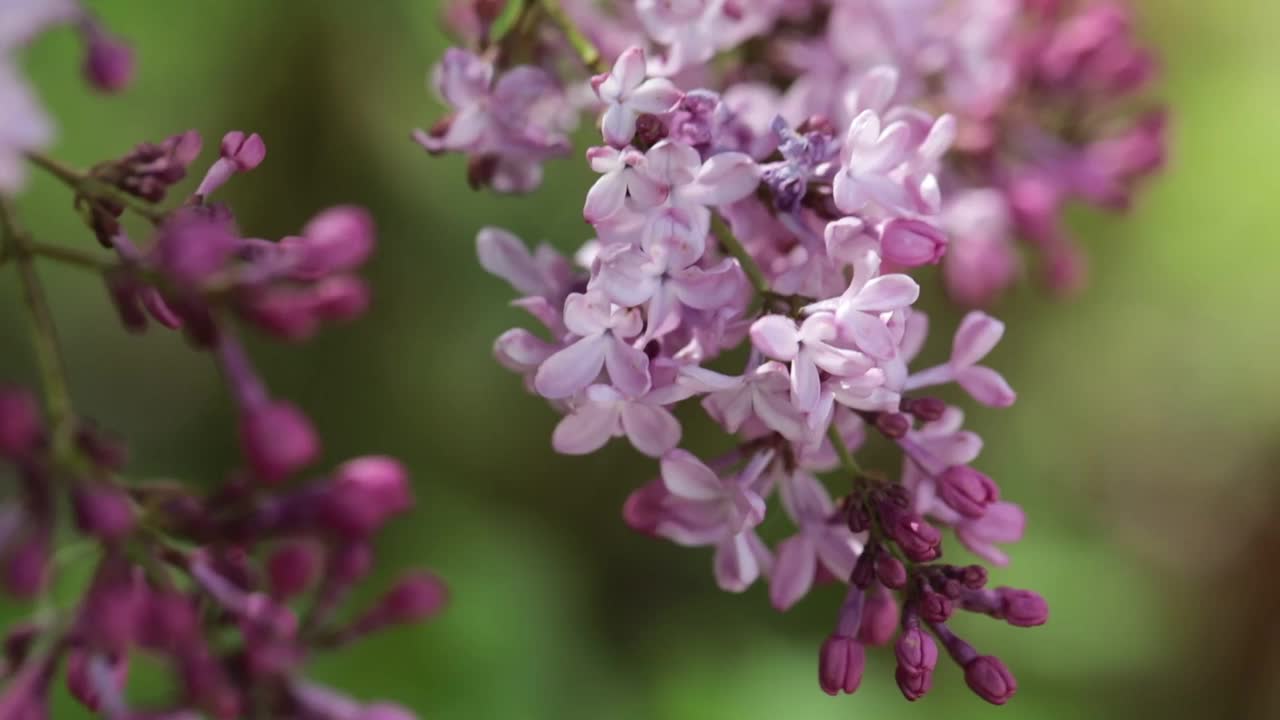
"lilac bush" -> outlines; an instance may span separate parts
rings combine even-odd
[[[111,720],[290,718],[313,720],[405,720],[414,714],[391,703],[362,703],[304,677],[304,663],[317,653],[344,646],[375,631],[431,617],[448,601],[444,584],[430,572],[409,572],[369,607],[347,610],[347,598],[373,568],[373,538],[386,523],[412,506],[408,469],[392,457],[360,456],[327,470],[313,468],[322,450],[318,432],[300,408],[272,394],[240,342],[243,329],[288,342],[304,340],[329,323],[356,318],[369,306],[369,289],[356,273],[375,247],[374,225],[366,210],[346,205],[320,211],[296,235],[269,241],[240,230],[231,208],[212,199],[221,186],[265,161],[267,146],[256,133],[228,132],[193,194],[175,193],[201,155],[201,136],[193,131],[138,145],[125,155],[79,170],[43,154],[54,127],[16,68],[15,52],[41,32],[62,24],[77,28],[85,41],[84,77],[94,89],[113,93],[126,87],[133,70],[133,54],[73,0],[0,0],[0,265],[10,265],[20,278],[44,400],[20,385],[0,384],[0,470],[9,482],[0,501],[0,588],[35,608],[28,620],[8,629],[0,662],[0,719],[48,719],[51,688],[59,680],[84,705]],[[36,265],[47,262],[65,263],[98,276],[127,331],[141,332],[151,326],[177,330],[216,361],[238,410],[243,466],[193,485],[131,476],[123,443],[75,411],[63,368],[65,362]],[[32,168],[49,172],[70,188],[75,208],[101,249],[44,243],[21,222],[15,198]],[[177,690],[167,703],[140,707],[127,696],[130,661],[142,652],[171,668]],[[52,578],[73,558],[92,557],[93,571],[82,596],[69,603],[51,593]],[[146,224],[145,237],[131,237],[125,225]]]
[[[1006,325],[984,311],[1031,266],[1051,291],[1070,291],[1083,282],[1083,258],[1062,217],[1070,201],[1123,211],[1140,181],[1161,167],[1165,146],[1165,111],[1142,99],[1156,63],[1134,40],[1130,11],[1107,0],[647,0],[599,3],[587,0],[463,0],[446,14],[460,44],[448,50],[431,78],[451,112],[414,138],[430,153],[465,153],[469,183],[506,193],[536,190],[545,160],[570,154],[568,136],[580,116],[592,117],[602,141],[584,153],[597,178],[584,192],[583,215],[592,237],[568,260],[546,244],[531,250],[504,229],[483,228],[476,239],[480,263],[512,286],[542,330],[509,329],[495,343],[495,357],[563,415],[550,441],[561,454],[587,454],[620,437],[658,464],[658,477],[629,496],[622,514],[633,529],[689,547],[711,547],[716,584],[732,593],[766,581],[773,606],[786,611],[816,588],[835,584],[845,594],[833,632],[819,647],[819,686],[832,695],[859,688],[870,645],[894,644],[897,684],[908,701],[928,693],[942,650],[959,666],[970,689],[987,702],[1004,705],[1018,688],[1010,669],[957,635],[947,623],[957,611],[979,612],[1023,628],[1047,621],[1047,604],[1034,591],[989,587],[985,567],[943,560],[943,527],[976,557],[998,566],[1024,531],[1025,515],[976,464],[984,441],[965,425],[963,410],[927,393],[954,383],[977,405],[1007,409],[1018,396],[999,371],[982,363],[1003,337]],[[969,310],[957,327],[938,329],[952,339],[947,362],[927,368],[915,362],[931,328],[918,303],[922,277],[939,277],[950,299]],[[682,427],[672,408],[692,400],[735,441],[729,451],[702,458],[681,447]],[[857,454],[875,435],[901,453],[900,469],[863,469]],[[774,497],[796,529],[792,536],[773,542],[757,534]]]

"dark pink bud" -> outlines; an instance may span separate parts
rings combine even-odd
[[[913,702],[924,696],[932,687],[932,673],[912,673],[900,666],[895,669],[895,680],[905,699]]]
[[[316,577],[319,567],[319,562],[315,549],[303,543],[296,542],[285,545],[274,552],[268,560],[267,566],[272,594],[278,598],[288,598],[304,593]]]
[[[940,229],[929,223],[915,219],[897,218],[886,223],[881,234],[881,246],[884,259],[896,265],[904,267],[915,267],[927,264],[936,264],[945,254],[947,246],[947,238]]]
[[[834,696],[842,692],[849,694],[854,693],[860,685],[866,663],[865,648],[853,638],[833,634],[827,638],[820,649],[819,666],[820,687],[828,694]]]
[[[282,402],[269,402],[244,411],[240,431],[243,451],[256,477],[267,483],[279,482],[314,461],[320,452],[320,443],[313,427],[305,415],[294,405]]]
[[[49,559],[47,543],[40,533],[33,532],[11,546],[4,559],[4,584],[9,593],[21,599],[31,599],[38,595],[44,587]]]
[[[266,152],[265,141],[256,133],[246,134],[240,131],[232,131],[225,134],[221,142],[220,149],[221,157],[233,162],[239,172],[246,172],[252,170],[262,163],[265,158]]]
[[[626,523],[632,530],[652,536],[669,512],[664,502],[670,495],[660,478],[631,492],[623,506],[623,516]]]
[[[988,574],[986,569],[979,565],[970,565],[962,568],[961,581],[965,587],[975,590],[983,589],[988,581]]]
[[[916,562],[928,562],[937,558],[940,554],[941,533],[918,515],[902,509],[894,504],[886,502],[880,504],[882,519],[886,526],[886,531],[902,549],[909,559]]]
[[[148,595],[145,604],[145,622],[141,623],[139,641],[147,648],[164,652],[168,652],[184,647],[198,635],[200,624],[198,613],[190,598],[175,592],[159,592]]]
[[[83,73],[88,83],[97,90],[108,93],[118,92],[128,86],[132,80],[135,68],[134,55],[131,48],[109,35],[95,23],[90,23],[85,30],[86,54],[83,65]]]
[[[979,518],[985,514],[987,507],[999,500],[999,490],[991,478],[967,466],[953,466],[946,469],[938,479],[937,487],[939,496],[947,505],[960,514],[970,518]]]
[[[343,542],[331,554],[329,558],[329,573],[333,582],[339,585],[346,585],[356,582],[368,574],[372,566],[373,560],[373,554],[371,546],[366,542]]]
[[[886,552],[878,557],[875,564],[876,576],[885,587],[892,589],[899,589],[905,586],[907,581],[907,571],[901,561]]]
[[[135,519],[132,504],[126,494],[108,485],[86,483],[77,487],[73,494],[73,505],[77,526],[82,533],[95,536],[106,541],[115,541],[123,538],[133,531]]]
[[[865,645],[880,646],[887,644],[892,638],[899,622],[900,614],[899,605],[892,594],[881,589],[869,595],[864,606],[857,639]]]
[[[407,471],[399,461],[386,456],[369,456],[349,461],[338,467],[327,490],[324,516],[333,528],[346,535],[361,537],[378,528],[392,516],[409,508],[412,503]]]
[[[903,411],[910,413],[922,422],[934,422],[942,417],[946,409],[946,403],[937,398],[929,397],[916,398],[904,403]]]
[[[372,217],[365,209],[354,206],[337,206],[321,212],[308,222],[297,242],[303,253],[303,259],[297,272],[306,277],[316,278],[338,271],[350,270],[363,264],[373,252],[375,233]]]
[[[920,598],[917,606],[921,618],[930,623],[938,623],[945,622],[954,613],[954,604],[952,600],[943,594],[931,591],[925,591]]]
[[[199,284],[224,268],[235,252],[238,239],[225,219],[213,216],[194,208],[176,211],[158,231],[154,253],[156,261],[161,269],[179,282]]]
[[[403,577],[386,595],[379,604],[377,611],[390,623],[401,624],[410,624],[423,621],[438,613],[448,602],[448,590],[442,580],[433,574],[424,572],[416,572]]]
[[[261,292],[254,293],[243,300],[241,308],[246,318],[264,331],[284,340],[294,341],[303,340],[314,334],[319,324],[315,299],[310,292],[290,287],[274,287]]]
[[[892,439],[898,439],[903,437],[911,428],[911,422],[905,415],[898,413],[881,413],[876,416],[875,423],[876,428],[885,436]]]
[[[361,278],[350,275],[342,275],[323,279],[314,287],[312,298],[314,310],[318,316],[330,321],[345,321],[357,318],[367,310],[370,304],[370,291],[368,286]]]
[[[881,550],[878,545],[868,545],[859,556],[851,573],[850,582],[858,588],[866,589],[875,578],[875,559]]]
[[[1015,694],[1017,687],[1016,681],[1005,665],[997,658],[990,656],[978,656],[964,666],[966,683],[981,698],[995,705],[1003,705]]]
[[[1000,602],[1000,613],[1009,624],[1021,627],[1032,627],[1042,625],[1047,621],[1049,613],[1047,603],[1043,597],[1032,591],[1003,587],[997,589]]]
[[[895,654],[899,666],[914,674],[931,673],[936,667],[939,655],[937,646],[932,637],[919,627],[912,627],[901,634],[895,646]]]
[[[34,396],[25,389],[12,386],[0,386],[0,455],[12,459],[22,459],[40,444],[43,436],[43,430],[40,411]]]

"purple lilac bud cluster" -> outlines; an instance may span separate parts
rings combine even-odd
[[[267,146],[257,133],[228,132],[194,193],[162,206],[199,158],[202,138],[192,130],[156,143],[142,143],[123,157],[77,171],[37,152],[44,136],[5,115],[35,108],[0,102],[0,265],[15,265],[24,290],[46,407],[24,387],[0,384],[0,472],[16,480],[0,497],[0,590],[35,607],[29,620],[8,629],[0,662],[0,718],[44,720],[57,684],[101,717],[117,720],[266,717],[314,720],[412,720],[414,714],[392,703],[363,703],[306,679],[305,663],[315,655],[349,644],[375,632],[431,618],[445,606],[449,595],[441,580],[429,572],[411,571],[365,607],[349,608],[349,597],[374,568],[373,540],[385,525],[413,505],[408,470],[391,456],[359,456],[328,470],[315,468],[323,450],[318,432],[301,408],[271,393],[239,341],[241,327],[287,342],[306,339],[327,323],[358,317],[369,305],[369,290],[355,273],[373,251],[376,231],[366,210],[345,205],[321,211],[294,236],[268,240],[240,231],[232,209],[211,199],[219,187],[264,162]],[[130,476],[125,446],[74,411],[47,302],[34,267],[37,262],[64,262],[100,276],[126,330],[143,332],[151,323],[178,331],[214,359],[236,404],[243,462],[216,482],[186,484]],[[132,52],[70,2],[0,2],[0,97],[26,96],[22,85],[9,86],[9,49],[55,21],[77,22],[89,48],[84,71],[93,88],[115,92],[129,80]],[[9,165],[44,169],[69,186],[86,227],[103,248],[44,244],[21,226],[12,194],[24,175]],[[173,674],[174,695],[156,706],[139,706],[126,699],[130,665],[141,655],[160,662]],[[50,593],[54,582],[74,558],[92,557],[92,572],[81,596],[70,601]],[[138,242],[127,234],[123,218],[130,213],[150,223],[148,237]]]
[[[496,359],[563,415],[550,441],[561,454],[590,454],[618,437],[659,463],[659,477],[630,495],[623,516],[634,529],[687,546],[713,548],[713,573],[720,588],[736,593],[765,580],[774,607],[785,611],[822,584],[848,586],[835,630],[820,649],[819,680],[827,693],[854,692],[861,682],[868,646],[895,642],[898,686],[910,701],[929,691],[942,646],[980,698],[1002,705],[1016,692],[1016,680],[997,658],[980,654],[947,626],[956,610],[982,613],[1025,628],[1047,621],[1047,605],[1033,591],[988,588],[984,567],[943,562],[943,528],[971,553],[996,566],[1009,562],[1002,546],[1022,538],[1025,516],[975,464],[984,441],[964,424],[963,410],[924,393],[954,383],[979,405],[1006,409],[1017,395],[1000,373],[982,362],[1005,334],[1002,321],[972,309],[952,332],[948,360],[925,368],[915,362],[930,330],[913,272],[936,264],[950,297],[965,306],[988,305],[1020,275],[1019,238],[1037,254],[1052,289],[1074,286],[1083,268],[1061,218],[1069,199],[1118,210],[1127,205],[1136,183],[1159,167],[1164,151],[1163,110],[1132,111],[1154,72],[1152,57],[1134,43],[1129,12],[1115,3],[1030,0],[759,2],[571,2],[533,0],[510,12],[510,27],[494,36],[500,3],[458,2],[448,18],[474,49],[451,48],[432,77],[453,112],[416,138],[429,150],[465,153],[473,185],[524,192],[537,186],[538,163],[565,150],[565,110],[594,116],[603,142],[584,153],[597,178],[585,194],[583,215],[593,235],[569,260],[545,244],[531,250],[504,229],[484,228],[476,239],[480,264],[512,285],[541,330],[509,329],[495,343]],[[703,459],[681,447],[683,428],[673,409],[692,400],[738,444],[722,455]],[[873,434],[898,449],[904,461],[897,477],[861,469],[856,453]],[[775,497],[796,534],[771,543],[757,533]],[[820,473],[839,473],[834,497]]]

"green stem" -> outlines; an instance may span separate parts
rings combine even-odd
[[[581,61],[592,73],[599,74],[607,71],[599,51],[585,35],[564,9],[559,0],[539,0],[544,12],[561,31],[577,53]]]
[[[32,152],[27,155],[28,160],[38,167],[48,172],[79,194],[92,201],[106,200],[124,207],[158,225],[165,218],[165,212],[145,203],[117,188],[101,181],[82,171],[77,170],[41,153]]]
[[[833,421],[828,430],[828,434],[830,441],[842,464],[846,469],[857,477],[862,475],[863,471],[853,456],[843,439],[836,424]]]
[[[713,232],[721,246],[739,262],[755,290],[761,297],[766,298],[773,295],[769,282],[763,271],[745,248],[719,216],[713,214],[712,228]]]
[[[99,257],[99,256],[72,248],[56,245],[41,243],[32,241],[27,245],[31,254],[65,264],[100,272],[106,272],[114,270],[120,267],[119,263]]]
[[[71,448],[73,431],[73,411],[64,363],[57,337],[56,330],[43,288],[35,268],[31,240],[17,225],[13,209],[6,201],[0,201],[0,229],[6,237],[6,245],[11,249],[18,267],[27,312],[31,324],[33,345],[48,412],[55,454],[61,455]]]

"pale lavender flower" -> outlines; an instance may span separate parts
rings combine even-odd
[[[835,515],[835,507],[825,487],[811,474],[803,470],[797,470],[778,481],[779,494],[786,513],[797,526],[798,532],[778,545],[772,574],[770,578],[770,599],[777,610],[787,610],[805,596],[811,588],[820,565],[835,578],[848,578],[864,545]]]
[[[591,82],[596,94],[606,106],[600,122],[605,142],[616,147],[624,147],[630,142],[635,134],[637,118],[642,114],[660,114],[670,110],[679,102],[682,92],[666,78],[646,77],[645,55],[642,48],[632,46],[617,58],[611,72],[593,77]]]
[[[906,388],[912,390],[955,381],[980,403],[994,407],[1007,407],[1016,400],[1016,394],[997,371],[976,364],[991,351],[1003,336],[1004,324],[979,310],[968,313],[957,329],[950,359],[947,363],[914,373],[907,381]]]
[[[602,293],[593,292],[588,294],[573,293],[565,300],[564,321],[568,330],[577,337],[565,348],[552,355],[539,367],[535,379],[535,387],[540,394],[551,399],[566,398],[585,388],[595,380],[603,368],[607,368],[612,384],[625,394],[632,397],[644,394],[650,387],[649,361],[645,353],[627,341],[641,333],[642,321],[638,312],[613,305]]]

